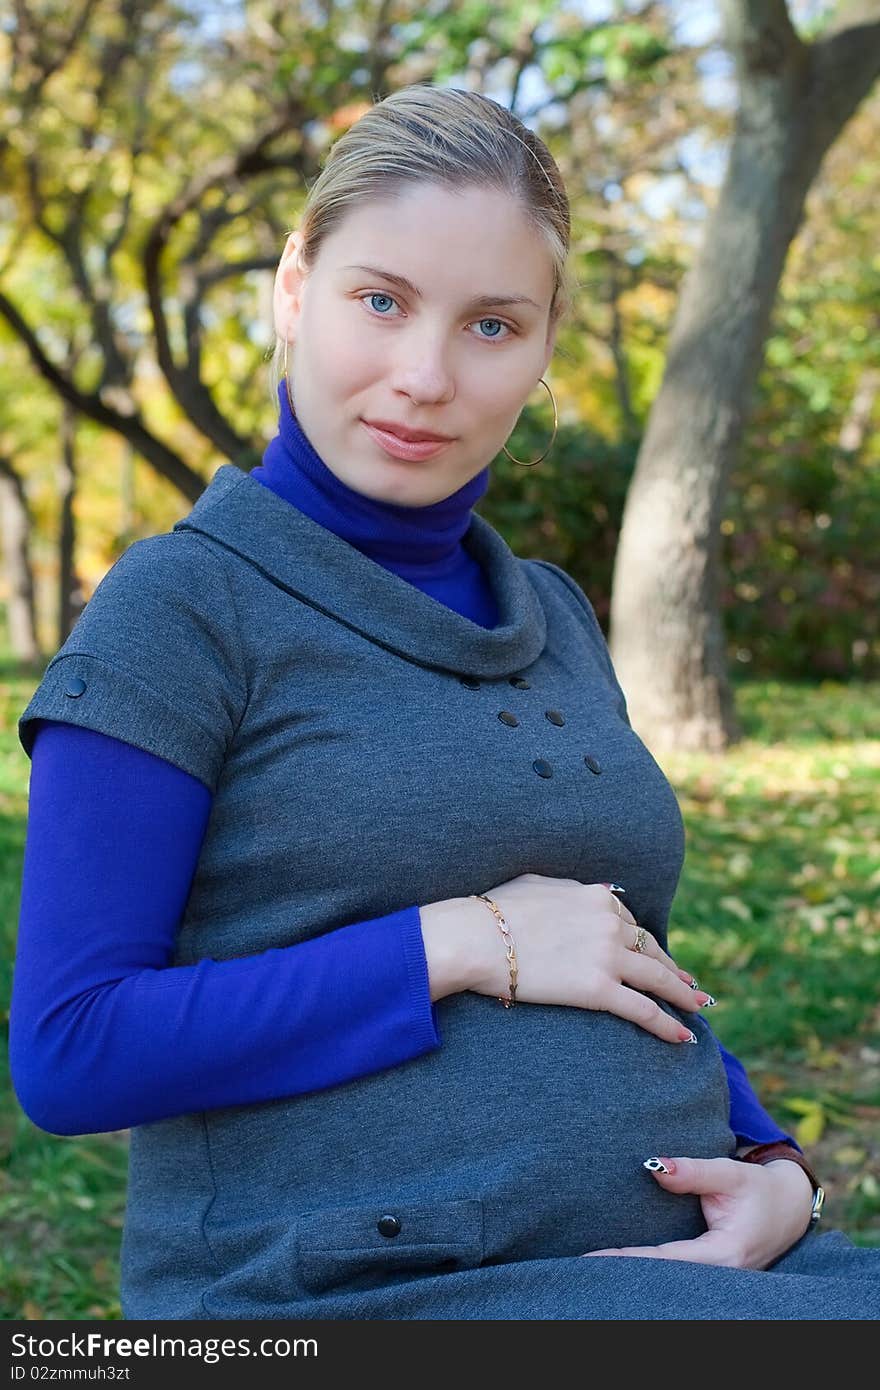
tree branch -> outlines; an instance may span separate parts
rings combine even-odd
[[[862,13],[872,8],[876,17],[873,22],[858,23],[847,29],[836,27],[824,38],[813,45],[813,67],[815,87],[814,112],[820,138],[830,142],[869,92],[880,73],[880,3],[876,0],[870,5],[865,0],[858,6]]]
[[[726,45],[734,57],[740,82],[744,82],[772,75],[780,75],[797,55],[805,56],[806,47],[793,26],[785,0],[721,0]]]
[[[26,348],[36,369],[57,394],[85,416],[127,438],[142,456],[187,497],[195,501],[204,490],[205,481],[146,427],[141,418],[134,397],[122,388],[108,388],[103,396],[116,398],[120,408],[115,408],[97,393],[84,393],[45,356],[34,332],[8,297],[0,289],[0,313]]]
[[[85,0],[79,16],[75,19],[68,32],[59,39],[54,52],[49,52],[51,39],[47,25],[40,29],[38,21],[32,24],[27,5],[21,0],[15,0],[16,23],[13,27],[13,70],[22,60],[30,65],[35,74],[22,98],[22,105],[29,110],[39,99],[43,88],[54,73],[60,69],[74,50],[86,27],[98,0]]]
[[[161,261],[173,230],[187,212],[194,208],[211,188],[245,180],[275,168],[296,166],[298,156],[276,156],[269,153],[271,143],[289,131],[294,114],[286,105],[271,124],[242,149],[216,159],[204,169],[170,202],[155,221],[146,239],[142,261],[145,287],[154,327],[157,360],[173,394],[190,419],[230,459],[248,452],[248,444],[219,412],[193,365],[192,321],[189,326],[190,338],[188,360],[182,366],[175,362],[171,349],[169,327],[162,296]],[[297,114],[305,121],[304,112]]]

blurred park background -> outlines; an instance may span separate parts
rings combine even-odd
[[[276,429],[267,360],[274,345],[270,297],[274,267],[330,144],[376,99],[412,81],[476,89],[513,109],[552,149],[571,196],[575,302],[548,373],[560,410],[552,454],[532,471],[499,459],[480,509],[518,553],[557,561],[581,582],[608,634],[634,722],[675,787],[687,825],[687,861],[672,915],[671,949],[719,999],[712,1027],[744,1061],[765,1105],[808,1149],[827,1184],[829,1218],[862,1244],[880,1244],[880,233],[880,0],[705,0],[482,3],[270,3],[266,0],[0,0],[0,925],[0,1015],[7,1024],[26,825],[29,764],[17,740],[17,717],[99,580],[133,540],[171,529],[224,461],[251,468]],[[29,1123],[6,1076],[0,1103],[0,1317],[116,1318],[127,1134],[53,1137]],[[616,622],[620,592],[660,593],[635,485],[652,475],[700,502],[680,531],[658,518],[666,547],[696,579],[681,587],[679,636],[651,651],[652,634]],[[541,454],[553,423],[543,391],[510,443],[519,459]],[[633,643],[655,663],[662,716],[627,679]]]

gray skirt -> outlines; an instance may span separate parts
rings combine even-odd
[[[535,1259],[422,1278],[361,1292],[350,1291],[282,1312],[268,1308],[253,1316],[329,1319],[505,1320],[872,1320],[880,1317],[880,1249],[858,1248],[840,1230],[808,1233],[766,1271],[743,1270],[678,1261],[625,1257]]]
[[[312,1297],[285,1296],[261,1288],[259,1275],[234,1298],[220,1299],[196,1279],[179,1281],[173,1291],[166,1285],[163,1296],[138,1297],[134,1290],[123,1291],[122,1316],[128,1319],[262,1320],[281,1319],[297,1323],[326,1320],[873,1320],[880,1316],[880,1249],[856,1247],[840,1230],[808,1233],[766,1271],[744,1270],[679,1261],[622,1256],[587,1258],[576,1256],[501,1261],[447,1272],[365,1271]]]

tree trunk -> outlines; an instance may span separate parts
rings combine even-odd
[[[38,638],[33,576],[29,557],[30,517],[23,485],[7,458],[0,456],[0,553],[3,557],[6,581],[8,642],[12,658],[24,664],[37,667],[43,660]]]
[[[875,400],[880,389],[880,370],[873,368],[866,368],[860,376],[854,396],[840,431],[838,444],[841,451],[852,456],[856,455],[862,448],[868,431]]]
[[[123,454],[121,476],[121,515],[119,541],[120,554],[137,538],[135,531],[136,521],[136,452],[129,442],[125,443]]]
[[[75,577],[75,526],[74,507],[76,492],[75,437],[76,414],[68,402],[62,400],[60,429],[62,450],[57,473],[60,505],[58,585],[58,648],[66,640],[83,606],[83,596]]]
[[[726,177],[699,253],[684,282],[671,333],[664,377],[653,407],[628,494],[614,571],[609,644],[634,727],[653,751],[673,748],[718,751],[741,738],[728,677],[720,601],[720,524],[730,472],[740,447],[786,253],[802,218],[806,196],[824,155],[880,72],[880,23],[838,29],[810,47],[792,29],[783,0],[727,0],[728,39],[738,63],[740,98]],[[880,0],[874,0],[873,17],[880,18]]]

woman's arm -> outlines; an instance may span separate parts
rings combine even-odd
[[[191,774],[139,748],[87,728],[45,721],[34,745],[17,951],[10,1022],[10,1057],[15,1093],[32,1122],[53,1133],[68,1135],[116,1130],[203,1109],[251,1103],[322,1089],[405,1062],[441,1045],[431,993],[464,987],[448,949],[436,981],[430,981],[417,906],[338,929],[306,942],[242,958],[170,967],[176,931],[185,908],[211,807],[211,791]]]

